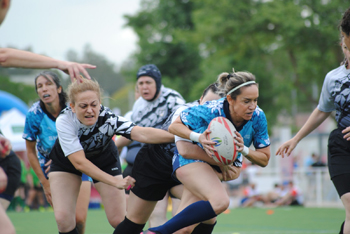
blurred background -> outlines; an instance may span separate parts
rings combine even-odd
[[[22,49],[60,59],[93,64],[98,66],[95,70],[89,71],[90,75],[99,82],[104,91],[103,104],[109,107],[122,116],[132,107],[134,100],[134,87],[137,71],[140,66],[150,63],[156,64],[161,71],[163,84],[178,91],[189,102],[198,98],[206,86],[215,81],[220,72],[247,71],[254,73],[260,86],[259,106],[263,109],[267,117],[271,142],[271,157],[269,165],[265,168],[259,168],[246,161],[241,179],[227,185],[233,197],[233,205],[239,205],[245,186],[254,184],[259,193],[266,194],[273,189],[275,183],[283,185],[292,180],[300,193],[303,205],[341,207],[341,203],[330,180],[327,169],[327,142],[329,133],[336,125],[332,116],[299,144],[290,157],[282,159],[274,154],[281,143],[291,138],[304,123],[317,104],[325,75],[331,70],[339,66],[344,57],[339,45],[340,37],[338,23],[342,15],[349,6],[349,0],[203,0],[199,1],[183,0],[154,0],[56,1],[39,0],[35,1],[13,0],[8,16],[0,30],[0,46]],[[0,68],[0,129],[20,145],[15,149],[22,159],[26,161],[24,142],[21,138],[24,122],[21,117],[38,98],[34,88],[34,77],[41,71],[37,70]],[[59,73],[66,88],[70,80],[66,74]],[[8,121],[1,122],[2,118],[12,119],[14,123],[9,127]],[[318,161],[320,166],[311,166]]]

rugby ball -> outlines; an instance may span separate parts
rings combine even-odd
[[[211,131],[206,138],[217,143],[211,147],[216,150],[213,152],[213,159],[216,161],[226,165],[231,164],[237,157],[238,153],[236,144],[236,140],[233,138],[236,136],[235,132],[236,130],[234,126],[227,118],[223,117],[217,117],[212,119],[208,127],[208,129]]]

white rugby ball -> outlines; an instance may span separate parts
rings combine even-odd
[[[216,142],[216,144],[211,147],[217,151],[213,151],[213,159],[216,161],[226,165],[231,164],[237,157],[238,153],[236,144],[236,140],[233,138],[236,136],[235,132],[236,130],[234,126],[227,118],[223,117],[217,117],[212,119],[208,127],[211,132],[212,133],[208,134],[209,140]]]

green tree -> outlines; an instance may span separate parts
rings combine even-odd
[[[233,67],[237,71],[247,70],[256,75],[260,89],[259,106],[263,108],[270,123],[275,123],[276,117],[282,112],[292,116],[298,112],[311,111],[317,103],[319,95],[326,73],[338,66],[343,57],[339,45],[339,32],[336,26],[342,14],[348,6],[348,1],[342,0],[240,0],[234,1],[230,0],[172,1],[160,1],[143,0],[141,11],[134,16],[128,16],[128,25],[136,31],[140,38],[139,44],[140,50],[135,56],[138,64],[148,62],[164,64],[163,73],[181,67],[179,64],[192,62],[191,69],[182,71],[184,75],[178,76],[174,73],[168,77],[172,79],[170,87],[179,87],[179,84],[185,84],[188,92],[184,96],[193,99],[199,96],[204,87],[215,80],[219,73],[225,71],[230,72]],[[174,55],[168,52],[174,48],[178,49],[179,43],[190,56],[183,53]]]
[[[160,70],[162,74],[163,84],[172,88],[178,91],[183,95],[185,99],[189,98],[191,90],[191,85],[201,79],[200,63],[201,59],[197,45],[190,42],[181,36],[182,31],[194,31],[194,26],[192,19],[193,3],[190,1],[166,0],[155,1],[149,0],[144,0],[142,3],[142,10],[134,16],[125,16],[127,20],[127,26],[132,27],[137,34],[139,38],[138,46],[142,49],[135,54],[136,62],[136,66],[133,73],[136,74],[138,68],[143,65],[151,63],[155,64]]]

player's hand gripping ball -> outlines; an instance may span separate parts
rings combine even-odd
[[[234,138],[236,136],[235,132],[236,130],[232,123],[228,119],[224,117],[217,117],[211,120],[208,129],[212,132],[208,134],[208,139],[217,143],[211,147],[216,151],[212,151],[214,160],[223,164],[228,165],[235,161],[238,155],[237,147],[236,142]]]

